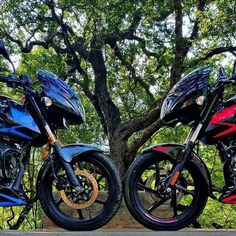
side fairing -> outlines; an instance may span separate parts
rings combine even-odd
[[[13,100],[9,98],[5,97],[0,97],[0,101],[4,104],[4,108],[5,109],[1,108],[0,115],[0,136],[4,136],[23,141],[32,141],[37,138],[41,135],[41,133],[38,127],[33,118],[30,114],[25,107],[19,104]]]
[[[10,106],[10,110],[12,115],[12,119],[15,123],[19,124],[24,127],[29,128],[27,129],[34,131],[32,132],[40,133],[39,129],[33,118],[29,113],[27,110],[22,107]]]
[[[230,104],[225,106],[222,110],[218,111],[211,119],[208,125],[205,130],[205,131],[201,140],[206,143],[209,144],[213,144],[220,140],[223,140],[230,135],[232,137],[236,137],[236,104]]]

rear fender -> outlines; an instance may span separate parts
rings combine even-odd
[[[181,151],[183,150],[185,146],[180,144],[170,143],[166,144],[160,144],[150,147],[146,148],[143,152],[144,153],[154,152],[158,154],[158,153],[164,155],[169,156],[173,159],[176,159]],[[211,179],[210,174],[206,165],[198,155],[194,152],[192,152],[192,157],[188,160],[193,163],[202,175],[208,187],[208,192],[209,196],[215,199],[215,197],[212,192],[212,183]]]

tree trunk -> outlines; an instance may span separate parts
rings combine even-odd
[[[129,159],[128,155],[128,151],[127,140],[122,140],[121,135],[117,134],[115,135],[113,135],[109,136],[109,140],[110,152],[112,160],[114,160],[116,164],[119,168],[120,173],[122,177],[124,176],[128,168],[129,164],[127,161]]]

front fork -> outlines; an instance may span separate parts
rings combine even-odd
[[[59,141],[53,133],[47,123],[45,126],[45,129],[48,135],[49,143],[54,149],[57,154],[60,158],[61,164],[62,162],[63,167],[67,174],[69,180],[72,186],[80,193],[84,190],[83,189],[81,186],[79,181],[74,173],[74,171],[72,167],[69,163],[64,160],[62,151],[61,150],[61,145]]]
[[[211,110],[218,100],[220,95],[216,92],[210,103],[206,105],[201,114],[200,113],[201,121],[195,128],[191,129],[185,142],[186,143],[185,147],[178,156],[177,159],[178,162],[174,169],[166,186],[165,190],[168,192],[172,189],[170,188],[173,187],[177,181],[177,180],[181,173],[188,158],[193,150],[195,146],[195,144],[204,125],[207,121],[209,117],[210,113]]]
[[[170,187],[173,187],[176,183],[178,178],[182,171],[187,160],[194,148],[196,141],[203,126],[202,123],[199,123],[197,127],[193,130],[193,129],[190,131],[188,136],[185,142],[186,143],[185,147],[178,156],[177,159],[178,162],[175,167],[166,186],[166,190],[168,191]]]
[[[69,163],[64,160],[62,151],[61,150],[61,146],[59,141],[54,134],[49,126],[42,113],[38,105],[33,96],[29,96],[29,100],[33,107],[35,112],[36,113],[39,120],[43,125],[46,133],[48,137],[49,144],[53,147],[58,157],[59,155],[60,159],[60,160],[65,170],[68,177],[69,181],[74,188],[80,193],[84,190],[83,189],[79,181],[76,176],[72,167]]]

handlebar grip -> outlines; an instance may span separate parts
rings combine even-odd
[[[236,73],[232,75],[230,79],[231,80],[232,80],[236,81]]]
[[[8,76],[0,75],[0,82],[8,82],[9,79]]]

